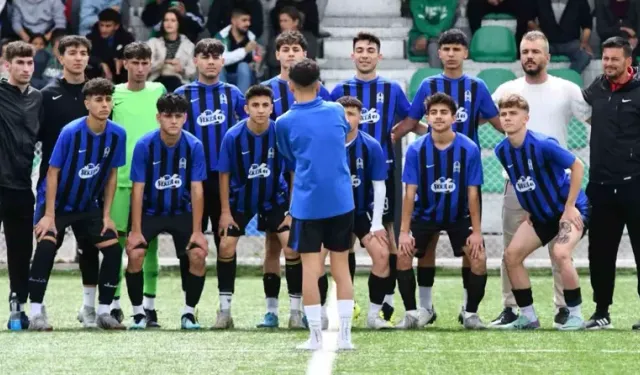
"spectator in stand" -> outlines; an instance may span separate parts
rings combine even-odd
[[[142,21],[147,27],[152,28],[157,32],[161,30],[161,25],[167,10],[172,9],[176,10],[182,19],[180,33],[184,35],[193,43],[197,41],[199,33],[204,29],[205,22],[199,2],[199,0],[151,0],[144,8],[141,17]]]
[[[179,27],[183,19],[178,11],[174,9],[169,9],[165,13],[160,31],[158,37],[151,38],[148,43],[152,51],[151,67],[149,80],[159,82],[164,85],[168,92],[172,92],[183,84],[189,82],[195,76],[196,70],[194,59],[194,45],[186,36],[179,33]]]
[[[35,88],[40,90],[48,84],[49,80],[44,74],[49,61],[52,57],[51,53],[44,48],[48,45],[43,34],[33,34],[29,43],[35,48],[34,63],[34,72],[32,76],[30,84]]]
[[[316,37],[321,38],[329,37],[330,33],[323,31],[321,32],[319,28],[319,18],[318,7],[315,0],[277,0],[275,7],[271,11],[270,15],[275,34],[278,34],[282,31],[279,24],[279,17],[281,9],[288,6],[295,6],[303,15],[304,21],[303,30],[312,32]]]
[[[136,40],[130,32],[121,27],[121,16],[119,12],[111,8],[106,8],[99,13],[98,20],[93,26],[92,30],[87,36],[91,43],[91,56],[95,57],[100,63],[105,74],[105,78],[113,80],[115,84],[127,82],[127,72],[123,65],[123,52],[125,46]]]
[[[420,56],[428,56],[428,62],[431,68],[443,68],[442,62],[438,54],[439,46],[438,40],[441,33],[450,29],[455,24],[456,14],[458,4],[458,0],[421,0],[421,1],[411,1],[411,11],[413,15],[413,28],[410,33],[420,33],[421,35],[415,39],[414,43],[411,47],[414,54]]]
[[[250,12],[251,20],[251,24],[249,29],[256,37],[257,40],[262,36],[264,29],[264,21],[262,4],[260,0],[215,0],[209,10],[207,24],[207,28],[211,36],[215,36],[217,34],[224,28],[229,25],[231,18],[232,10],[237,7],[245,8]]]
[[[603,41],[615,36],[619,36],[628,39],[631,46],[634,50],[632,61],[635,62],[636,58],[640,53],[638,46],[638,39],[637,34],[640,29],[640,0],[595,0],[595,12],[597,32],[601,40]]]
[[[251,22],[250,12],[245,8],[241,7],[233,8],[231,19],[231,24],[220,31],[215,37],[225,45],[225,51],[223,55],[225,67],[220,79],[225,82],[236,85],[243,94],[252,84],[255,79],[252,65],[256,52],[259,56],[260,47],[256,41],[256,36],[249,29]]]
[[[9,78],[9,74],[5,66],[5,60],[4,58],[6,49],[8,44],[13,41],[13,39],[7,38],[3,38],[0,42],[1,47],[0,62],[0,78],[3,78],[7,79]]]
[[[300,31],[307,41],[307,52],[306,57],[315,60],[318,52],[318,44],[317,39],[310,31],[301,31],[304,21],[302,15],[296,7],[284,7],[280,12],[279,21],[281,32],[290,31]],[[277,36],[274,36],[270,41],[267,47],[266,54],[266,62],[269,70],[268,74],[270,78],[280,74],[280,63],[276,57],[276,45],[275,40]]]
[[[33,34],[44,34],[47,41],[51,40],[52,34],[55,29],[65,29],[67,25],[64,13],[64,5],[61,0],[14,0],[12,12],[12,26],[14,31],[23,41],[28,42]]]
[[[123,0],[81,0],[79,34],[82,36],[87,36],[98,21],[100,12],[106,9],[112,9],[119,13],[120,11]]]
[[[466,15],[469,21],[469,25],[472,33],[475,33],[481,26],[482,20],[487,14],[494,13],[500,13],[509,14],[515,17],[517,22],[516,31],[516,45],[519,46],[523,36],[528,30],[528,22],[530,18],[531,9],[524,4],[529,1],[535,2],[535,0],[468,0]]]
[[[556,0],[530,0],[532,8],[529,17],[529,28],[542,31],[549,40],[550,55],[565,55],[569,58],[571,63],[570,68],[580,73],[588,66],[593,56],[593,51],[589,44],[592,27],[592,18],[589,4],[587,0],[567,0],[566,3]]]
[[[9,8],[10,10],[10,0],[0,0],[0,37],[5,38],[14,34],[13,29],[10,27],[11,23]]]

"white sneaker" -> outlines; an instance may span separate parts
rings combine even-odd
[[[378,315],[374,316],[369,316],[367,320],[367,327],[371,329],[377,329],[375,330],[384,329],[392,329],[393,327],[390,322],[387,321],[382,318]]]
[[[418,320],[417,324],[418,328],[422,328],[426,326],[433,316],[433,312],[430,311],[424,308],[420,307],[417,311],[418,315]]]
[[[348,341],[340,340],[338,340],[337,347],[338,350],[355,350],[355,347],[352,342]]]
[[[84,328],[88,328],[90,329],[98,327],[97,322],[97,316],[95,307],[84,306],[79,310],[77,318],[80,323],[82,323]]]
[[[322,342],[314,341],[310,339],[309,339],[303,343],[296,346],[296,349],[301,350],[306,350],[310,351],[321,350],[322,348]]]
[[[321,324],[322,330],[328,330],[329,324],[329,320],[327,316],[322,316],[321,319]]]

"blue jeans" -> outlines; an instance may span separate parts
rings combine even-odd
[[[558,43],[550,44],[550,51],[551,55],[557,54],[560,55],[566,55],[570,60],[570,68],[580,73],[589,65],[592,57],[588,53],[581,49],[579,40],[575,40],[570,42],[564,43]]]
[[[221,73],[220,80],[227,83],[234,84],[244,94],[252,84],[254,79],[252,70],[248,63],[244,62],[237,63],[237,68],[235,73],[230,73],[225,70]]]

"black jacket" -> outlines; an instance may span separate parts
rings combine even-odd
[[[102,63],[106,63],[113,75],[113,83],[123,83],[127,81],[127,72],[123,66],[118,76],[116,73],[115,59],[123,59],[124,47],[136,40],[133,35],[122,27],[117,30],[112,38],[111,43],[108,39],[103,39],[100,35],[98,23],[96,23],[87,37],[91,42],[92,46],[91,51],[91,56],[94,57]]]
[[[10,84],[4,77],[0,82],[0,186],[7,188],[19,190],[27,190],[32,188],[31,174],[38,131],[39,131],[42,108],[42,96],[39,91],[30,86],[23,92],[17,87]]]
[[[206,26],[211,36],[215,36],[218,32],[230,24],[231,15],[234,5],[241,5],[251,12],[251,23],[249,30],[256,35],[256,39],[260,38],[264,30],[263,9],[260,0],[215,0],[209,9],[208,18]]]
[[[38,185],[40,184],[46,175],[49,165],[49,161],[54,147],[62,128],[70,122],[76,119],[87,115],[88,112],[84,104],[84,97],[81,91],[85,83],[77,84],[68,84],[64,78],[56,78],[48,85],[41,90],[42,98],[43,118],[38,136],[38,140],[42,142],[42,160],[40,166]]]
[[[184,4],[185,10],[185,14],[180,21],[179,29],[180,33],[185,35],[191,41],[195,44],[199,33],[204,29],[205,22],[198,0],[179,0]],[[143,22],[147,27],[154,28],[161,22],[164,14],[171,6],[172,0],[165,0],[160,4],[155,1],[148,2],[145,6],[141,15],[141,18]]]
[[[627,27],[633,29],[637,34],[640,30],[640,0],[629,0],[629,9],[625,18],[620,19],[611,11],[610,4],[611,0],[596,0],[595,5],[595,12],[597,33],[602,41],[615,36],[620,36],[626,38],[630,37],[627,33],[621,30],[620,27]]]
[[[559,23],[557,22],[552,7],[552,0],[526,0],[531,1],[530,8],[532,21],[537,18],[540,29],[546,36],[551,44],[560,43],[565,43],[580,39],[582,29],[592,29],[592,19],[590,7],[587,0],[568,0]]]
[[[592,106],[592,116],[591,123],[592,129],[590,143],[590,182],[602,184],[610,184],[623,183],[631,177],[640,176],[640,75],[635,67],[632,79],[620,88],[612,92],[611,85],[605,76],[601,75],[587,88],[583,92],[584,100]]]

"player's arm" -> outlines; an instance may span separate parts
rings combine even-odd
[[[371,176],[374,192],[373,211],[371,222],[371,232],[376,233],[376,232],[380,235],[384,234],[384,227],[382,220],[386,195],[386,185],[385,181],[388,175],[388,167],[383,155],[382,149],[380,145],[377,141],[372,141],[369,147],[369,161],[368,166],[369,172],[369,176]],[[382,238],[386,241],[386,235]]]
[[[131,232],[141,233],[141,225],[142,211],[143,195],[145,184],[144,182],[134,182],[133,184],[131,202]]]
[[[204,209],[204,193],[203,182],[207,177],[203,143],[198,142],[194,144],[192,152],[192,158],[193,162],[191,166],[191,184],[190,188],[192,212],[192,233],[187,250],[196,247],[208,252],[208,246],[207,241],[203,233],[202,225],[202,221]]]
[[[223,138],[220,151],[220,155],[217,168],[219,175],[219,194],[221,213],[218,230],[220,234],[226,236],[226,230],[231,226],[238,228],[238,224],[234,221],[230,206],[230,189],[231,173],[233,173],[233,167],[232,163],[235,159],[233,155],[239,151],[234,148],[235,143],[231,133],[227,132]]]
[[[467,245],[469,248],[471,257],[476,258],[484,249],[481,226],[480,189],[483,183],[483,175],[481,154],[479,148],[474,144],[468,148],[467,167],[467,179],[466,183],[469,214],[471,221],[472,233],[467,240]]]
[[[280,117],[275,121],[276,129],[276,141],[278,150],[288,161],[292,162],[296,161],[291,150],[289,142],[289,128],[287,123]]]
[[[105,186],[103,201],[103,225],[102,236],[107,230],[111,230],[117,235],[117,230],[113,221],[110,216],[111,208],[113,201],[117,184],[117,168],[112,168]]]
[[[148,146],[141,140],[136,143],[134,149],[131,163],[130,178],[133,184],[130,209],[131,221],[131,231],[127,239],[126,250],[131,250],[141,245],[146,243],[146,239],[142,236],[142,228],[141,224],[142,220],[144,190],[146,183],[153,183],[150,181],[146,181],[146,175],[148,156],[147,154]]]
[[[204,199],[203,186],[202,181],[195,181],[191,183],[191,198],[192,210],[193,232],[196,233],[202,233],[202,221],[204,206]]]
[[[400,231],[399,246],[400,250],[404,255],[409,257],[413,256],[413,252],[415,245],[415,241],[410,231],[411,218],[414,208],[417,189],[418,185],[406,184],[405,191],[405,195],[403,199]]]
[[[565,209],[560,221],[568,221],[574,224],[579,231],[583,229],[582,215],[576,207],[576,202],[579,196],[584,175],[584,166],[581,160],[564,148],[553,138],[549,138],[543,142],[543,154],[547,162],[556,164],[565,169],[571,169],[569,194],[565,203]]]
[[[392,137],[394,141],[399,140],[407,134],[412,131],[420,135],[426,134],[428,130],[428,125],[419,121],[424,116],[425,112],[424,102],[426,97],[430,95],[429,81],[423,81],[408,110],[408,115],[392,129]]]
[[[504,135],[504,130],[501,125],[499,116],[499,112],[497,106],[492,97],[485,83],[480,80],[478,87],[478,93],[479,107],[481,120],[485,119],[498,131]]]

